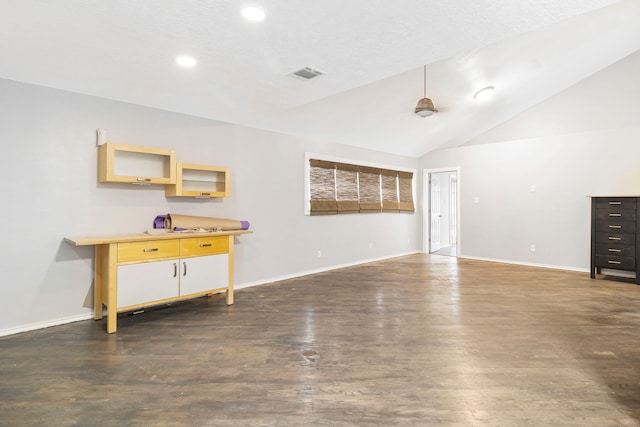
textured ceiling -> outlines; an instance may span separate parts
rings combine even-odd
[[[0,0],[0,77],[228,122],[416,157],[438,148],[460,145],[640,48],[640,0],[532,0],[524,3],[511,0],[402,0],[393,2],[382,0],[256,0],[267,12],[267,20],[256,24],[244,21],[238,12],[245,2],[226,0],[59,0]],[[427,64],[427,94],[442,112],[423,120],[411,112],[423,92],[422,65]],[[304,66],[316,67],[328,73],[309,82],[290,78],[288,74]],[[496,86],[495,98],[484,104],[473,103],[472,94],[487,83]],[[180,69],[173,64],[176,55],[188,53],[200,61],[195,69]]]

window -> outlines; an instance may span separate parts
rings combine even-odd
[[[310,162],[310,170],[309,174],[310,186],[310,197],[311,211],[312,215],[319,215],[334,214],[338,213],[335,184],[335,163],[312,159]]]
[[[338,213],[359,213],[358,183],[358,167],[353,165],[338,163],[336,165],[336,196]]]
[[[311,215],[323,215],[357,213],[401,212],[416,212],[413,200],[413,172],[402,171],[317,159],[310,157],[308,181],[309,211]]]

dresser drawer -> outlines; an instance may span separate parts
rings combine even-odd
[[[636,237],[635,233],[614,233],[600,232],[596,232],[596,240],[595,238],[597,244],[607,244],[612,243],[622,245],[628,245],[635,246]]]
[[[152,241],[147,241],[120,243],[118,245],[118,262],[138,261],[153,260],[171,258],[175,258],[179,256],[179,241],[175,240],[150,240]]]
[[[636,209],[636,197],[620,197],[618,198],[608,197],[595,198],[597,209],[605,208],[622,209]]]
[[[598,267],[605,268],[625,270],[635,270],[635,257],[620,257],[616,256],[596,255],[596,261],[595,265]]]
[[[608,219],[606,220],[596,220],[596,231],[600,232],[615,233],[636,233],[636,223],[629,221],[622,221],[615,219]]]
[[[180,256],[184,257],[189,256],[196,256],[212,254],[221,254],[229,252],[229,236],[209,236],[207,237],[185,239],[181,239],[180,244]]]
[[[598,255],[614,256],[631,257],[635,257],[635,245],[626,245],[628,246],[621,245],[601,243],[596,245],[595,252]]]
[[[636,221],[636,209],[604,208],[597,208],[595,215],[597,220],[629,221],[634,222]]]

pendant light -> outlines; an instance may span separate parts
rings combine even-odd
[[[419,100],[415,108],[415,114],[421,117],[428,117],[432,115],[438,111],[435,107],[433,101],[426,97],[426,64],[424,67],[424,97]]]

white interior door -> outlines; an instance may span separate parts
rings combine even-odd
[[[440,193],[441,189],[440,176],[439,174],[430,174],[429,178],[430,194],[430,247],[429,252],[434,252],[440,249],[441,241],[440,233],[441,225],[441,212]]]

